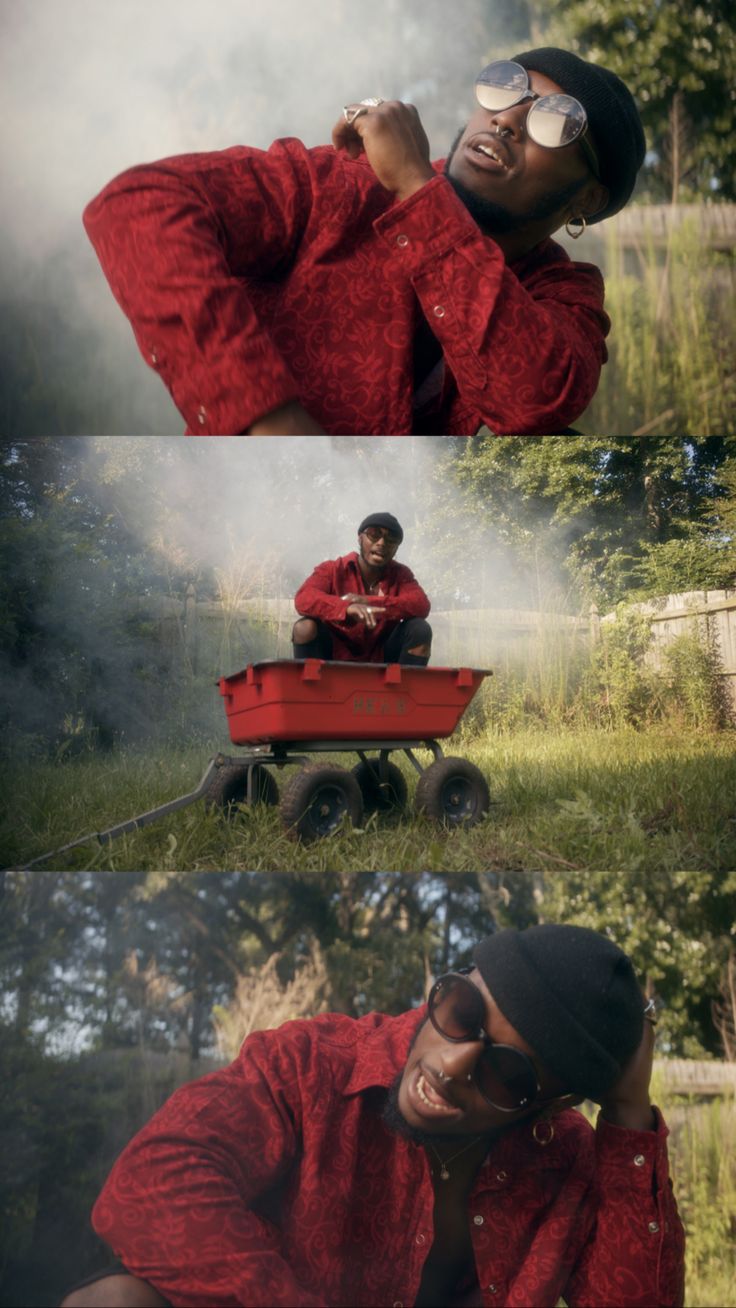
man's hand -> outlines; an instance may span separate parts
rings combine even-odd
[[[642,1039],[638,1048],[624,1069],[622,1075],[601,1103],[602,1117],[612,1124],[635,1130],[655,1130],[655,1121],[650,1102],[649,1091],[652,1069],[655,1037],[654,1024],[645,1019]]]
[[[256,421],[250,428],[247,434],[256,436],[325,434],[324,430],[298,402],[294,401],[271,412]]]
[[[168,1303],[149,1282],[133,1276],[122,1273],[103,1277],[71,1292],[62,1300],[60,1308],[167,1308]]]
[[[363,597],[360,602],[350,604],[347,610],[347,619],[359,622],[363,622],[369,629],[373,629],[377,626],[378,616],[383,615],[386,611],[385,607],[381,607],[367,603]]]
[[[350,126],[341,118],[332,131],[332,141],[336,149],[345,149],[351,158],[356,159],[363,150],[380,183],[400,200],[408,198],[436,175],[430,164],[430,149],[428,140],[415,107],[398,101],[386,101],[361,113]]]

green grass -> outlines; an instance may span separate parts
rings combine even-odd
[[[716,1099],[706,1103],[673,1102],[664,1106],[665,1117],[671,1130],[670,1147],[671,1171],[675,1193],[686,1233],[686,1308],[736,1308],[736,1113],[736,1103]]]
[[[607,342],[610,357],[594,400],[580,421],[585,430],[605,434],[636,433],[651,426],[651,435],[683,432],[700,436],[731,434],[736,430],[736,390],[733,373],[734,326],[731,308],[736,271],[731,255],[704,247],[698,220],[689,219],[672,235],[666,255],[656,249],[650,232],[637,249],[637,269],[626,271],[623,248],[610,233],[606,250],[606,307],[613,325]]]
[[[361,830],[347,830],[308,847],[291,840],[282,827],[277,810],[257,806],[229,823],[199,803],[102,847],[96,841],[43,865],[60,870],[90,868],[116,870],[408,871],[593,870],[728,870],[736,868],[736,733],[674,732],[663,727],[641,732],[630,730],[521,731],[502,736],[459,734],[444,751],[473,760],[488,777],[493,805],[487,819],[472,830],[445,832],[410,810],[401,819],[372,816]],[[6,813],[0,833],[0,865],[21,865],[80,836],[103,829],[194,788],[215,746],[178,753],[125,753],[72,760],[64,764],[34,763],[8,767],[4,785]],[[393,756],[406,772],[412,800],[416,775],[402,756]],[[342,756],[339,760],[351,768],[355,756]]]

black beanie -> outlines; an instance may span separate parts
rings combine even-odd
[[[473,953],[475,963],[500,1010],[546,1066],[560,1078],[567,1090],[598,1101],[613,1085],[642,1040],[644,999],[629,959],[616,945],[595,931],[582,927],[546,924],[521,931],[505,929],[479,942]]]
[[[382,513],[378,512],[370,515],[363,520],[358,529],[358,534],[361,534],[367,527],[376,526],[384,528],[390,531],[398,537],[399,542],[403,541],[403,530],[395,517],[391,514],[386,512]]]
[[[636,104],[629,90],[617,75],[568,51],[553,47],[546,47],[514,55],[513,59],[527,70],[539,72],[557,83],[564,92],[578,99],[585,109],[599,158],[601,181],[609,189],[609,201],[605,209],[587,219],[588,224],[597,223],[617,212],[627,203],[632,193],[638,172],[644,160],[646,149],[644,134]]]

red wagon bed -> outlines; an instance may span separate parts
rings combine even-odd
[[[450,736],[488,672],[467,668],[415,667],[396,664],[332,662],[309,659],[303,661],[277,660],[252,664],[242,671],[219,680],[232,741],[238,745],[276,742],[335,741],[419,741]]]

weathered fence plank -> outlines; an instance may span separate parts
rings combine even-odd
[[[736,1096],[736,1063],[712,1060],[654,1059],[654,1070],[668,1093],[707,1097]]]

